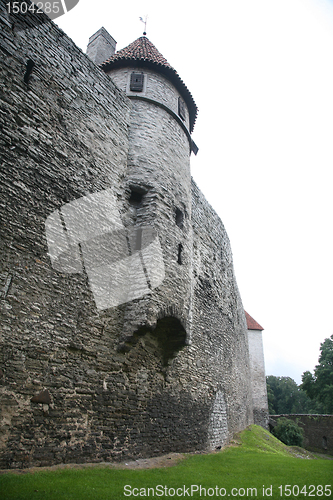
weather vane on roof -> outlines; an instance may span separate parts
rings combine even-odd
[[[143,22],[145,26],[143,34],[145,37],[146,33],[146,28],[148,15],[146,15],[145,18],[139,17],[141,18],[139,18],[141,22]]]

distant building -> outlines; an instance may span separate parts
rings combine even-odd
[[[268,427],[268,418],[269,420],[267,393],[264,358],[262,334],[263,329],[245,310],[245,314],[247,323],[251,374],[252,386],[254,423],[262,426],[266,428]]]

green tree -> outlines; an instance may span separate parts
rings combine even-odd
[[[270,415],[287,414],[295,414],[322,413],[322,408],[316,401],[312,401],[308,396],[292,378],[288,377],[277,377],[272,375],[267,377],[266,376],[269,412]]]
[[[303,442],[303,437],[304,431],[297,424],[297,423],[289,419],[283,417],[278,419],[278,423],[272,430],[272,434],[285,444],[289,446],[302,446]]]
[[[333,333],[330,338],[325,339],[324,342],[320,344],[320,349],[319,364],[315,366],[314,375],[309,371],[304,372],[302,376],[302,382],[301,387],[312,400],[319,402],[322,405],[324,413],[333,414]]]

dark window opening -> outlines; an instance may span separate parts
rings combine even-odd
[[[327,450],[327,437],[325,436],[323,436],[322,441],[322,448],[326,450]]]
[[[183,245],[180,243],[178,246],[178,252],[177,263],[181,265],[182,263],[182,259]]]
[[[131,189],[131,194],[129,200],[130,205],[131,205],[135,207],[139,207],[142,203],[144,193],[136,190]]]
[[[178,113],[181,119],[184,120],[185,120],[186,116],[185,106],[185,102],[179,96],[178,101]]]
[[[143,90],[144,76],[144,74],[142,73],[137,73],[133,72],[131,75],[130,85],[130,89],[131,91],[140,92]]]
[[[180,209],[176,208],[176,209],[175,217],[176,225],[182,229],[183,228],[184,216],[183,212]]]

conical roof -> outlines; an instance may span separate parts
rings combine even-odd
[[[102,66],[110,62],[114,63],[115,61],[122,60],[139,60],[148,61],[168,67],[172,69],[172,68],[168,62],[147,37],[142,36],[130,44],[126,47],[117,52],[106,61]]]
[[[193,98],[186,86],[174,68],[168,62],[147,37],[141,36],[126,47],[117,52],[111,57],[100,65],[103,70],[107,72],[120,67],[126,67],[130,64],[139,67],[147,67],[165,75],[175,86],[182,96],[188,107],[190,116],[190,131],[192,132],[197,114],[198,110]]]

